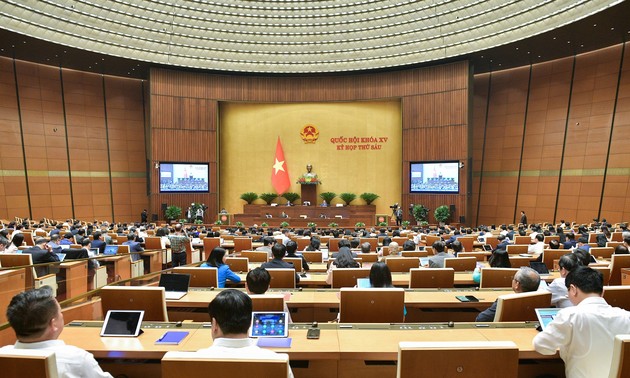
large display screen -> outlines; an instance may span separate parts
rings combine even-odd
[[[160,162],[160,193],[190,193],[194,192],[201,193],[207,193],[209,190],[209,165],[206,163],[184,163]]]
[[[437,161],[435,162],[412,162],[410,165],[410,193],[446,193],[455,194],[459,193],[459,161]]]

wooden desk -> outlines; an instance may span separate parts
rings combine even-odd
[[[163,251],[159,250],[154,250],[150,251],[145,251],[140,254],[145,262],[144,267],[145,265],[145,270],[149,273],[157,272],[162,270],[162,259],[163,261],[162,255]]]
[[[26,275],[23,267],[18,269],[9,269],[0,271],[0,310],[0,323],[7,323],[6,310],[12,298],[16,295],[24,291],[25,285],[25,279]]]
[[[87,260],[79,261],[74,261],[70,260],[62,263],[59,266],[65,273],[66,298],[72,298],[88,292],[88,277]]]
[[[131,277],[131,263],[129,255],[119,255],[100,259],[99,262],[109,266],[107,268],[108,274],[108,284],[116,281],[130,279]]]
[[[621,280],[622,280],[621,284],[624,285],[630,285],[630,268],[622,268],[621,271]]]

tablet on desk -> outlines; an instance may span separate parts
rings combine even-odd
[[[536,308],[535,311],[541,328],[542,328],[543,331],[548,325],[555,317],[560,310],[560,308]]]
[[[287,312],[252,312],[252,320],[249,332],[249,337],[255,338],[266,337],[288,337]]]
[[[108,310],[101,332],[100,336],[131,337],[137,337],[141,332],[140,326],[144,315],[144,311],[138,310]]]
[[[106,247],[105,246],[104,255],[116,255],[118,252],[118,246],[116,245],[108,245]]]

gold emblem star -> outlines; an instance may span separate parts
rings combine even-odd
[[[285,169],[283,168],[284,162],[285,161],[279,161],[276,157],[275,161],[275,165],[274,163],[273,167],[275,171],[274,174],[276,174],[280,171],[283,171],[284,173]]]

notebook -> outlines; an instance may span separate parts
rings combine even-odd
[[[132,337],[138,336],[141,332],[140,326],[144,315],[144,311],[128,310],[109,310],[106,315],[105,321],[102,327],[100,336]]]
[[[541,262],[532,261],[531,263],[530,261],[530,267],[536,271],[541,275],[549,275],[550,273],[545,263]]]
[[[165,288],[165,299],[170,300],[176,300],[181,298],[186,295],[189,287],[190,281],[190,274],[179,274],[173,273],[171,274],[160,274],[159,286]]]
[[[557,314],[561,309],[559,308],[536,308],[535,311],[540,325],[543,331],[545,329],[550,322],[554,319]]]
[[[257,338],[264,337],[288,337],[287,312],[252,312],[252,320],[249,332],[249,337]]]
[[[118,252],[118,246],[116,245],[108,245],[106,247],[105,246],[104,255],[116,255]]]

